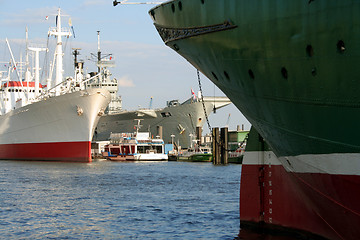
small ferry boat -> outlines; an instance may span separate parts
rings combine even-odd
[[[164,143],[163,139],[158,138],[151,138],[150,132],[140,132],[136,131],[135,133],[112,133],[110,137],[110,144],[105,145],[103,155],[106,159],[114,161],[167,161],[168,157],[164,150]]]
[[[204,146],[195,145],[194,147],[190,147],[189,149],[180,151],[178,157],[178,161],[182,161],[199,162],[211,162],[212,160],[212,153],[210,147]]]

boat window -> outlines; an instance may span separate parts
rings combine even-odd
[[[155,146],[155,151],[156,149],[155,153],[163,153],[162,148],[162,146]]]
[[[123,153],[128,154],[130,154],[130,146],[124,146],[123,151]]]
[[[146,151],[145,146],[137,146],[137,153],[146,153]]]
[[[120,148],[110,148],[110,154],[116,155],[120,153]]]

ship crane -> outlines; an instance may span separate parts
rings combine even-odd
[[[225,126],[226,127],[227,127],[228,129],[229,125],[231,114],[229,113]]]
[[[164,2],[128,2],[128,0],[118,1],[114,0],[113,2],[113,6],[117,6],[119,4],[160,4]]]

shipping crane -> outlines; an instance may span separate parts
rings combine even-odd
[[[113,6],[117,6],[119,4],[160,4],[164,2],[128,2],[128,0],[118,1],[114,0],[113,2]]]
[[[225,127],[227,127],[228,129],[229,125],[231,114],[229,113],[226,123]]]

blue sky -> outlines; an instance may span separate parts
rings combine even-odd
[[[167,100],[178,99],[182,102],[191,97],[191,88],[196,92],[199,90],[197,79],[196,69],[180,56],[164,44],[156,31],[148,14],[149,9],[155,5],[120,5],[113,7],[112,0],[78,0],[68,1],[52,0],[10,1],[0,0],[0,62],[9,61],[9,55],[4,38],[8,38],[17,61],[25,48],[25,27],[28,27],[30,44],[46,47],[48,40],[47,32],[50,26],[55,26],[55,15],[59,6],[65,16],[62,22],[63,27],[68,27],[68,20],[70,16],[75,32],[75,38],[64,40],[65,58],[64,70],[66,76],[73,75],[72,60],[70,53],[71,48],[80,48],[80,59],[85,60],[85,67],[89,71],[97,71],[94,63],[88,60],[91,53],[97,53],[97,31],[100,31],[102,53],[112,53],[116,62],[116,67],[110,70],[119,81],[119,94],[123,97],[123,109],[134,110],[139,106],[148,108],[151,96],[153,99],[153,108],[164,107]],[[211,127],[221,127],[225,125],[230,113],[229,130],[235,130],[237,125],[245,124],[245,129],[250,129],[250,124],[237,109],[233,104],[232,104],[211,115],[210,120]],[[225,96],[222,92],[209,80],[201,74],[204,96]],[[49,37],[49,48],[54,40]],[[133,2],[144,2],[136,0],[129,0]],[[207,131],[206,124],[203,131]],[[49,15],[48,21],[44,18]]]

